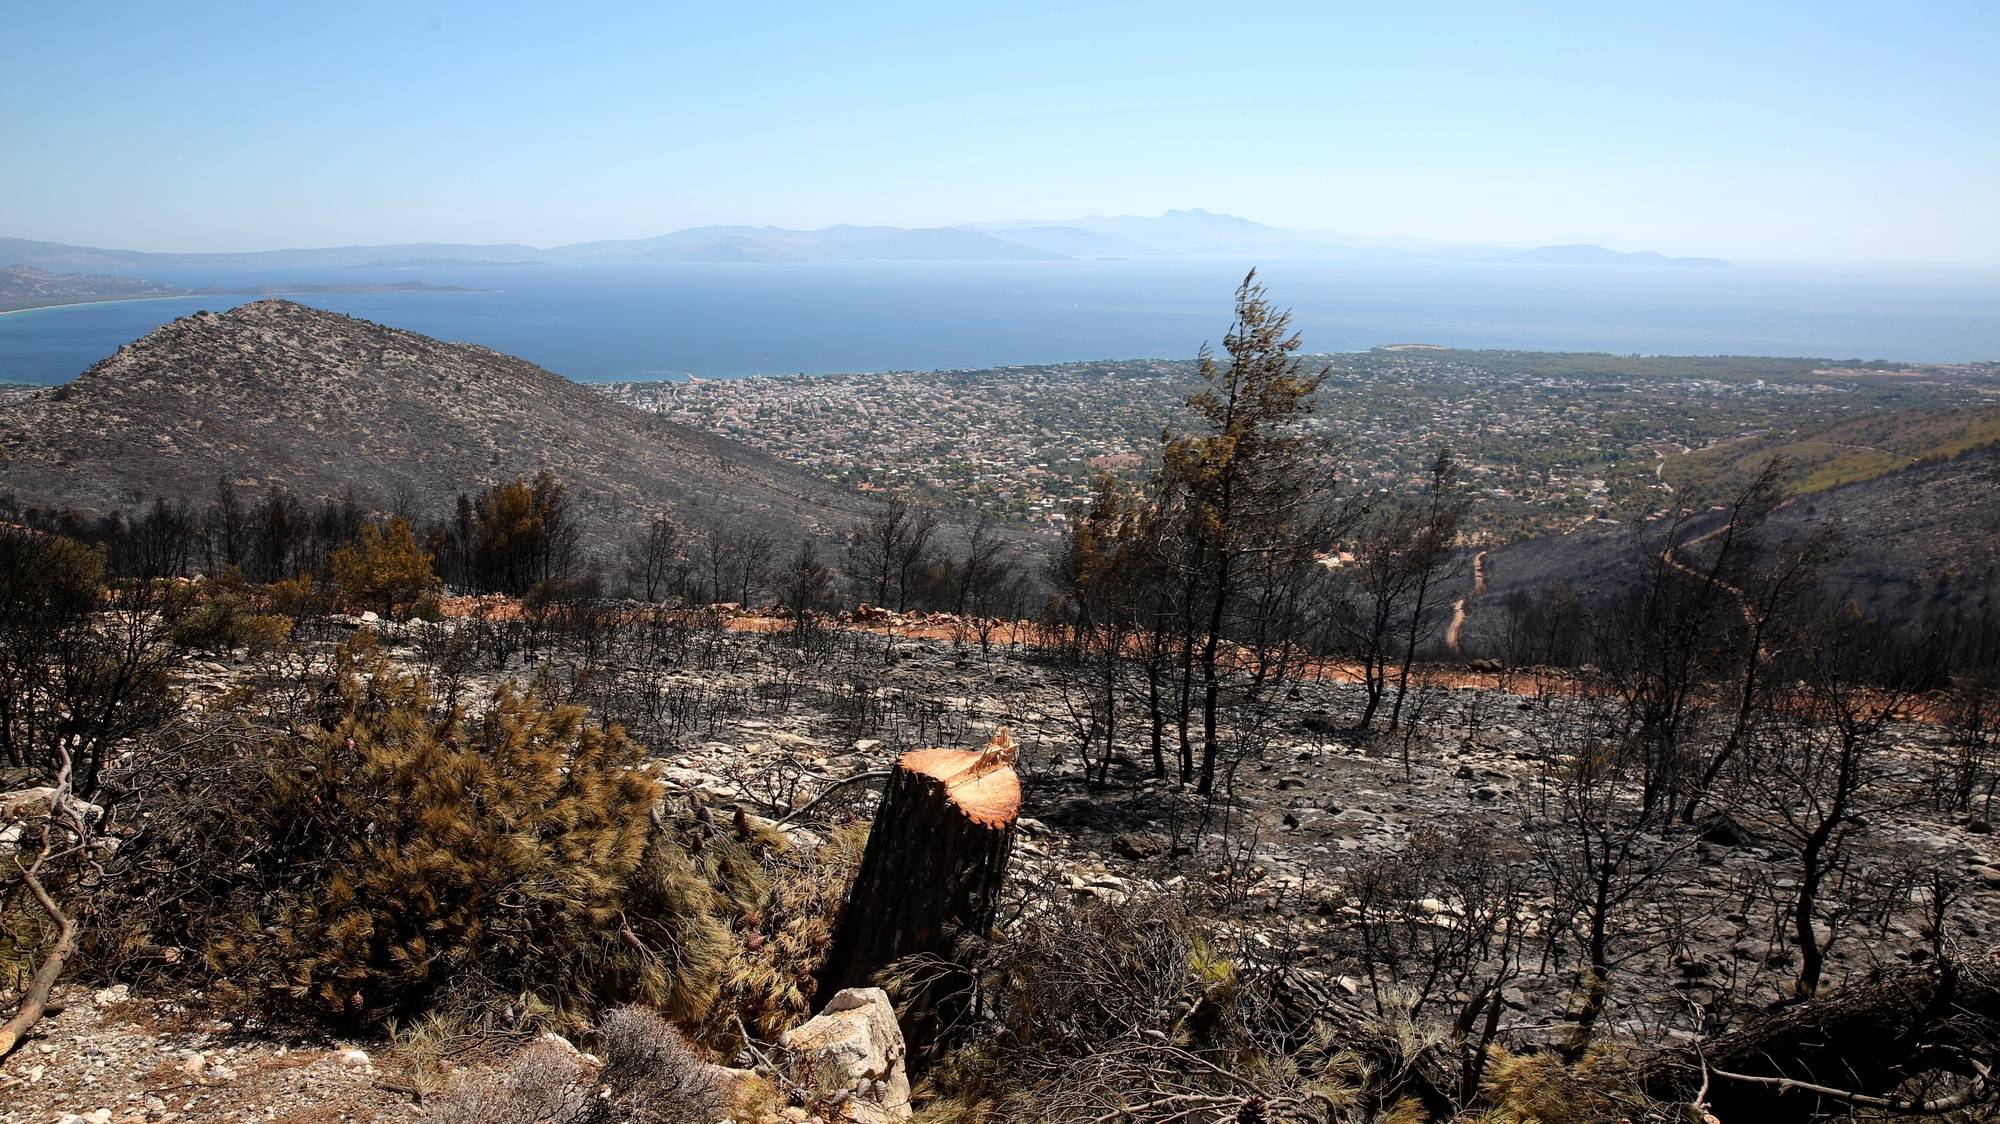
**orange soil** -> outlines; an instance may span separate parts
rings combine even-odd
[[[1524,697],[1539,696],[1553,683],[1574,684],[1581,676],[1558,668],[1529,668],[1487,672],[1440,664],[1419,664],[1413,669],[1411,685],[1458,690],[1478,689]],[[828,626],[867,634],[924,640],[976,642],[979,622],[940,614],[924,614],[893,621],[845,613],[823,618]],[[518,620],[522,615],[518,599],[493,594],[485,597],[460,596],[440,599],[444,616],[456,619]],[[729,631],[765,634],[790,630],[795,622],[781,611],[747,611],[732,607],[699,607],[668,612],[715,612]],[[1366,678],[1360,662],[1334,659],[1311,659],[1296,662],[1290,674],[1306,679],[1360,683]],[[994,646],[1030,645],[1048,636],[1047,630],[1031,621],[989,621],[989,640]],[[1910,698],[1901,717],[1927,723],[1943,721],[1943,698]],[[1235,645],[1224,643],[1224,663],[1237,664],[1248,655]],[[631,613],[636,620],[656,610],[634,609]]]

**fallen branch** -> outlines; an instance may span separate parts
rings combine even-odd
[[[1913,1101],[1891,1097],[1871,1095],[1789,1078],[1740,1074],[1710,1068],[1711,1075],[1725,1079],[1773,1087],[1782,1092],[1804,1092],[1858,1107],[1877,1109],[1912,1115],[1941,1115],[1983,1102],[1986,1092],[1984,1076],[1977,1078],[1966,1090],[1954,1095],[1923,1101]]]
[[[781,827],[811,811],[837,792],[858,782],[887,778],[893,774],[893,770],[863,772],[847,777],[835,782],[806,804],[775,821],[775,826]]]
[[[2000,975],[1989,961],[1942,961],[1899,971],[1770,1011],[1727,1033],[1654,1058],[1639,1073],[1639,1086],[1654,1099],[1684,1104],[1705,1094],[1703,1107],[1722,1120],[1775,1118],[1797,1112],[1800,1102],[1818,1098],[1829,1104],[1915,1114],[1949,1113],[1967,1105],[1990,1103],[1996,1093],[1985,1062],[2000,1053]],[[1970,1082],[1965,1092],[1930,1101],[1898,1093],[1914,1080],[1944,1073],[1958,1074]]]
[[[78,945],[78,921],[61,908],[40,880],[41,872],[52,857],[60,858],[83,849],[88,837],[89,822],[71,798],[71,760],[67,747],[57,746],[57,768],[46,819],[42,826],[40,849],[32,864],[23,867],[17,855],[13,861],[35,902],[57,927],[56,940],[33,974],[13,1015],[0,1025],[0,1060],[10,1055],[52,1006],[49,1001],[54,986]],[[55,845],[55,829],[60,828],[73,838],[74,846],[58,851]]]
[[[802,1101],[810,1099],[816,1092],[791,1079],[784,1070],[760,1048],[741,1017],[737,1015],[733,1019],[743,1040],[745,1048],[761,1071],[766,1073],[788,1094]]]
[[[46,1012],[52,991],[65,966],[67,959],[76,951],[79,929],[75,919],[61,909],[37,877],[43,860],[39,857],[32,867],[23,867],[15,860],[24,883],[40,907],[57,926],[57,939],[33,975],[13,1016],[0,1026],[0,1060],[10,1055]]]
[[[373,1083],[376,1088],[410,1097],[414,1104],[421,1106],[425,1099],[423,1091],[415,1085],[385,1078],[380,1078]]]

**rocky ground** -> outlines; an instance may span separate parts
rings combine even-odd
[[[330,1040],[287,1042],[250,1034],[230,1024],[203,1020],[179,1002],[132,996],[124,985],[95,990],[73,986],[58,993],[59,1009],[44,1017],[30,1043],[0,1064],[0,1124],[119,1124],[242,1121],[264,1124],[333,1124],[400,1121],[451,1112],[454,1101],[507,1096],[507,1086],[480,1083],[527,1049],[549,1052],[585,1075],[603,1062],[558,1036],[487,1041],[457,1060],[442,1059],[421,1040],[362,1044]],[[738,1104],[722,1124],[888,1124],[911,1116],[904,1043],[887,995],[877,988],[842,991],[817,1015],[770,1048],[778,1064],[812,1073],[821,1095],[812,1110],[774,1104],[770,1083],[751,1070],[710,1066],[716,1081]]]
[[[401,626],[350,618],[340,629],[376,629],[397,661],[447,674],[460,700],[474,703],[507,676],[571,684],[577,698],[622,721],[655,752],[657,773],[671,785],[778,820],[848,778],[887,769],[901,750],[922,745],[974,746],[1003,725],[1020,741],[1024,799],[1013,877],[1023,911],[1053,897],[1116,899],[1161,888],[1202,891],[1249,953],[1296,959],[1357,993],[1366,985],[1351,943],[1353,870],[1428,831],[1472,825],[1503,864],[1530,864],[1535,827],[1550,814],[1542,772],[1547,747],[1573,741],[1575,720],[1550,677],[1425,691],[1417,732],[1406,739],[1351,734],[1363,695],[1338,675],[1299,682],[1233,748],[1212,802],[1147,775],[1135,740],[1102,791],[1086,786],[1077,752],[1080,696],[1052,665],[1005,641],[983,654],[972,632],[941,628],[849,629],[802,658],[772,621],[702,632],[666,667],[614,647],[594,664],[588,688],[575,688],[575,655],[548,645],[501,668],[441,655],[479,626],[468,620]],[[379,1044],[270,1042],[203,1019],[167,998],[70,988],[64,1010],[0,1068],[0,1124],[169,1120],[395,1120],[414,1113],[395,1060]],[[1617,1028],[1651,1041],[1693,1033],[1705,1010],[1763,1005],[1783,995],[1793,958],[1776,918],[1792,876],[1788,853],[1746,808],[1729,828],[1659,844],[1681,855],[1663,895],[1678,921],[1672,935],[1628,964],[1613,1012]],[[1945,737],[1937,727],[1909,722],[1888,731],[1894,770],[1861,844],[1884,871],[1896,860],[1941,871],[1962,888],[1947,938],[1968,947],[1988,947],[2000,931],[2000,851],[1985,821],[1931,811],[1913,798],[1921,769]],[[1916,918],[1920,894],[1885,916],[1856,923],[1833,949],[1829,983],[1922,958],[1932,942]],[[1571,1000],[1572,970],[1558,959],[1530,957],[1503,994],[1515,1032],[1527,1036],[1560,1024]],[[193,706],[271,668],[244,658],[194,662],[182,681]],[[803,812],[787,829],[809,834],[872,810],[872,786],[856,782]],[[1451,905],[1422,903],[1440,928],[1454,925]],[[1547,900],[1528,900],[1527,916],[1546,919]]]
[[[42,1021],[33,1038],[0,1065],[0,1124],[137,1124],[142,1121],[264,1121],[303,1124],[402,1119],[412,1115],[410,1095],[387,1088],[369,1048],[335,1041],[288,1043],[244,1035],[231,1025],[203,1020],[180,1003],[153,997],[134,999],[122,985],[95,990],[77,986],[57,991],[61,1012]]]
[[[1577,744],[1579,722],[1569,680],[1552,674],[1474,674],[1434,668],[1410,704],[1422,711],[1411,734],[1355,736],[1365,694],[1340,668],[1294,684],[1230,750],[1213,803],[1147,773],[1142,711],[1128,704],[1122,753],[1104,790],[1088,788],[1077,749],[1083,690],[1028,650],[1025,631],[990,629],[993,650],[982,652],[975,630],[933,618],[887,621],[879,611],[803,659],[783,642],[784,621],[739,617],[700,664],[679,670],[614,669],[665,691],[667,719],[649,722],[638,710],[620,716],[657,753],[665,780],[776,818],[848,777],[887,769],[902,750],[921,745],[975,746],[1003,725],[1020,741],[1024,796],[1014,881],[1025,893],[1055,887],[1083,897],[1115,897],[1161,886],[1202,888],[1238,925],[1248,947],[1296,957],[1356,985],[1363,968],[1351,954],[1351,874],[1361,862],[1402,849],[1416,833],[1472,828],[1506,864],[1531,864],[1533,833],[1559,812],[1547,784],[1546,763]],[[1704,1011],[1773,1002],[1787,993],[1796,960],[1780,917],[1794,878],[1790,853],[1753,806],[1740,806],[1704,834],[1651,843],[1642,858],[1668,863],[1662,938],[1621,982],[1619,1029],[1649,1039],[1692,1032]],[[1923,958],[1932,944],[1916,916],[1925,892],[1917,873],[1937,870],[1961,888],[1946,941],[1982,949],[2000,935],[2000,849],[1986,820],[1931,810],[1918,792],[1923,771],[1941,752],[1946,734],[1934,725],[1906,721],[1886,730],[1885,770],[1857,846],[1863,868],[1900,904],[1851,920],[1829,953],[1828,983]],[[1524,1027],[1559,1019],[1571,996],[1571,966],[1542,958],[1505,993]],[[802,826],[872,811],[873,787],[858,783],[813,810]],[[1530,914],[1546,921],[1549,902],[1529,900]],[[416,658],[423,643],[404,640],[403,658]]]
[[[1297,684],[1225,767],[1214,805],[1146,772],[1137,738],[1104,791],[1083,784],[1072,710],[1081,700],[1049,667],[1010,652],[987,657],[947,640],[898,641],[895,663],[868,668],[889,700],[920,717],[857,727],[839,690],[820,700],[802,688],[784,706],[731,719],[669,756],[668,776],[724,799],[773,798],[772,813],[847,775],[887,768],[898,750],[936,737],[947,744],[976,745],[995,727],[1010,726],[1023,746],[1024,799],[1016,883],[1094,897],[1116,897],[1157,887],[1201,886],[1234,920],[1250,948],[1299,958],[1358,987],[1363,967],[1351,953],[1352,871],[1370,858],[1399,851],[1419,832],[1472,828],[1509,864],[1532,863],[1531,834],[1560,807],[1551,804],[1543,767],[1551,749],[1575,745],[1577,717],[1559,701],[1562,682],[1529,678],[1428,692],[1415,736],[1359,737],[1349,733],[1365,701],[1360,687],[1338,674]],[[1705,1010],[1770,1003],[1786,994],[1796,960],[1782,928],[1781,908],[1795,882],[1789,852],[1752,807],[1738,807],[1705,835],[1650,844],[1646,854],[1670,865],[1660,947],[1635,960],[1621,988],[1618,1029],[1645,1039],[1690,1033]],[[1890,771],[1857,849],[1875,872],[1940,870],[1963,888],[1947,939],[1970,948],[1989,946],[2000,931],[2000,851],[1986,821],[1932,811],[1916,795],[1920,773],[1944,743],[1937,727],[1908,722],[1890,729]],[[1930,943],[1915,914],[1924,892],[1912,874],[1900,912],[1854,920],[1830,953],[1830,983],[1924,957]],[[1525,1027],[1559,1020],[1571,997],[1572,971],[1558,961],[1532,961],[1504,995]],[[858,642],[861,660],[887,642],[877,636]],[[761,653],[748,677],[769,677],[773,670]],[[1530,914],[1545,921],[1549,902],[1530,898]],[[1136,709],[1124,721],[1143,734]]]

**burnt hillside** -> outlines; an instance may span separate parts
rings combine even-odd
[[[2000,444],[1988,444],[1954,457],[1919,464],[1861,482],[1793,497],[1773,512],[1757,535],[1767,545],[1800,540],[1815,527],[1828,524],[1839,529],[1843,553],[1824,567],[1822,587],[1827,593],[1883,620],[1912,622],[1977,612],[2000,594],[2000,508],[1992,501],[2000,492]],[[1528,540],[1490,551],[1485,560],[1486,587],[1470,605],[1464,633],[1467,654],[1490,653],[1504,627],[1509,601],[1545,597],[1558,582],[1567,582],[1582,602],[1601,604],[1641,578],[1665,530],[1658,522],[1623,524],[1596,521],[1565,535]],[[1697,514],[1685,534],[1696,540],[1722,521],[1719,511]]]

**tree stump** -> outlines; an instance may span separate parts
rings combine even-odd
[[[981,750],[921,749],[904,752],[887,782],[856,880],[850,890],[834,944],[822,974],[820,995],[832,995],[844,988],[870,985],[874,974],[906,957],[936,957],[936,968],[917,972],[922,983],[900,995],[907,1034],[914,1030],[913,1049],[946,1021],[971,982],[953,969],[955,943],[963,934],[984,934],[992,924],[1012,847],[1020,797],[1020,784],[1013,767],[1018,747],[1004,728]]]

